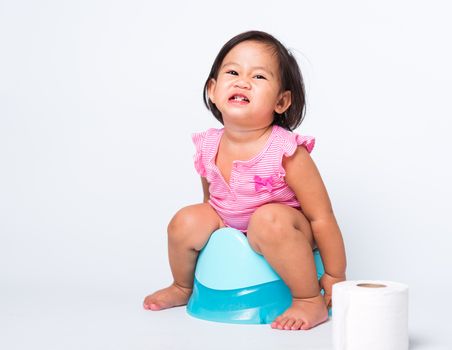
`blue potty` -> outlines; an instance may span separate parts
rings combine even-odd
[[[258,324],[269,324],[292,304],[292,297],[287,286],[262,256],[258,254],[251,248],[245,235],[240,231],[230,228],[222,228],[213,233],[208,242],[199,255],[196,268],[192,295],[187,306],[187,311],[191,316],[205,320],[229,323]],[[319,279],[324,273],[323,265],[318,250],[313,251]]]

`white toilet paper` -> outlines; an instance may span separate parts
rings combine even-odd
[[[333,342],[334,350],[408,350],[408,289],[406,285],[394,282],[361,280],[362,281],[345,281],[333,285],[332,300]]]

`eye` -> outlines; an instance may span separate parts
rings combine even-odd
[[[230,71],[226,71],[226,74],[235,75],[236,76],[239,74],[237,72],[233,70],[228,70]]]
[[[255,78],[258,79],[265,79],[266,81],[266,77],[262,75],[257,74],[259,75],[255,75]]]

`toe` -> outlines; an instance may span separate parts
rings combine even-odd
[[[149,307],[150,303],[147,297],[143,302],[143,305],[144,309],[148,310],[151,308]]]
[[[288,320],[288,318],[286,317],[282,317],[280,321],[278,323],[277,328],[281,330],[283,330]]]
[[[283,327],[281,323],[276,321],[274,321],[271,325],[272,328],[275,329],[281,329],[279,330],[283,329]]]
[[[152,303],[149,305],[149,309],[153,311],[157,311],[162,310],[163,307],[157,304],[153,303]]]
[[[304,321],[300,327],[301,330],[308,330],[313,327],[311,325],[309,322]]]
[[[144,302],[143,301],[143,306],[145,310],[149,310],[156,311],[163,309],[164,305],[162,305],[160,301],[152,300],[146,298]]]
[[[272,323],[271,326],[272,328],[277,329],[281,324],[281,322],[283,318],[282,316],[278,316]]]
[[[294,330],[300,330],[303,323],[304,322],[300,319],[296,320],[294,324],[293,324],[291,329]]]
[[[288,320],[285,325],[284,328],[286,330],[291,330],[293,325],[294,325],[295,321],[294,319],[288,319]]]
[[[282,321],[284,317],[281,315],[277,317],[274,321],[276,323],[281,323],[281,321]]]

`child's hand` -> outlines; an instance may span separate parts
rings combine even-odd
[[[334,284],[345,280],[345,276],[341,277],[334,277],[325,272],[323,276],[321,278],[319,282],[320,284],[320,288],[324,289],[324,299],[325,303],[328,308],[331,308],[332,304],[331,305],[332,293],[332,287]]]

